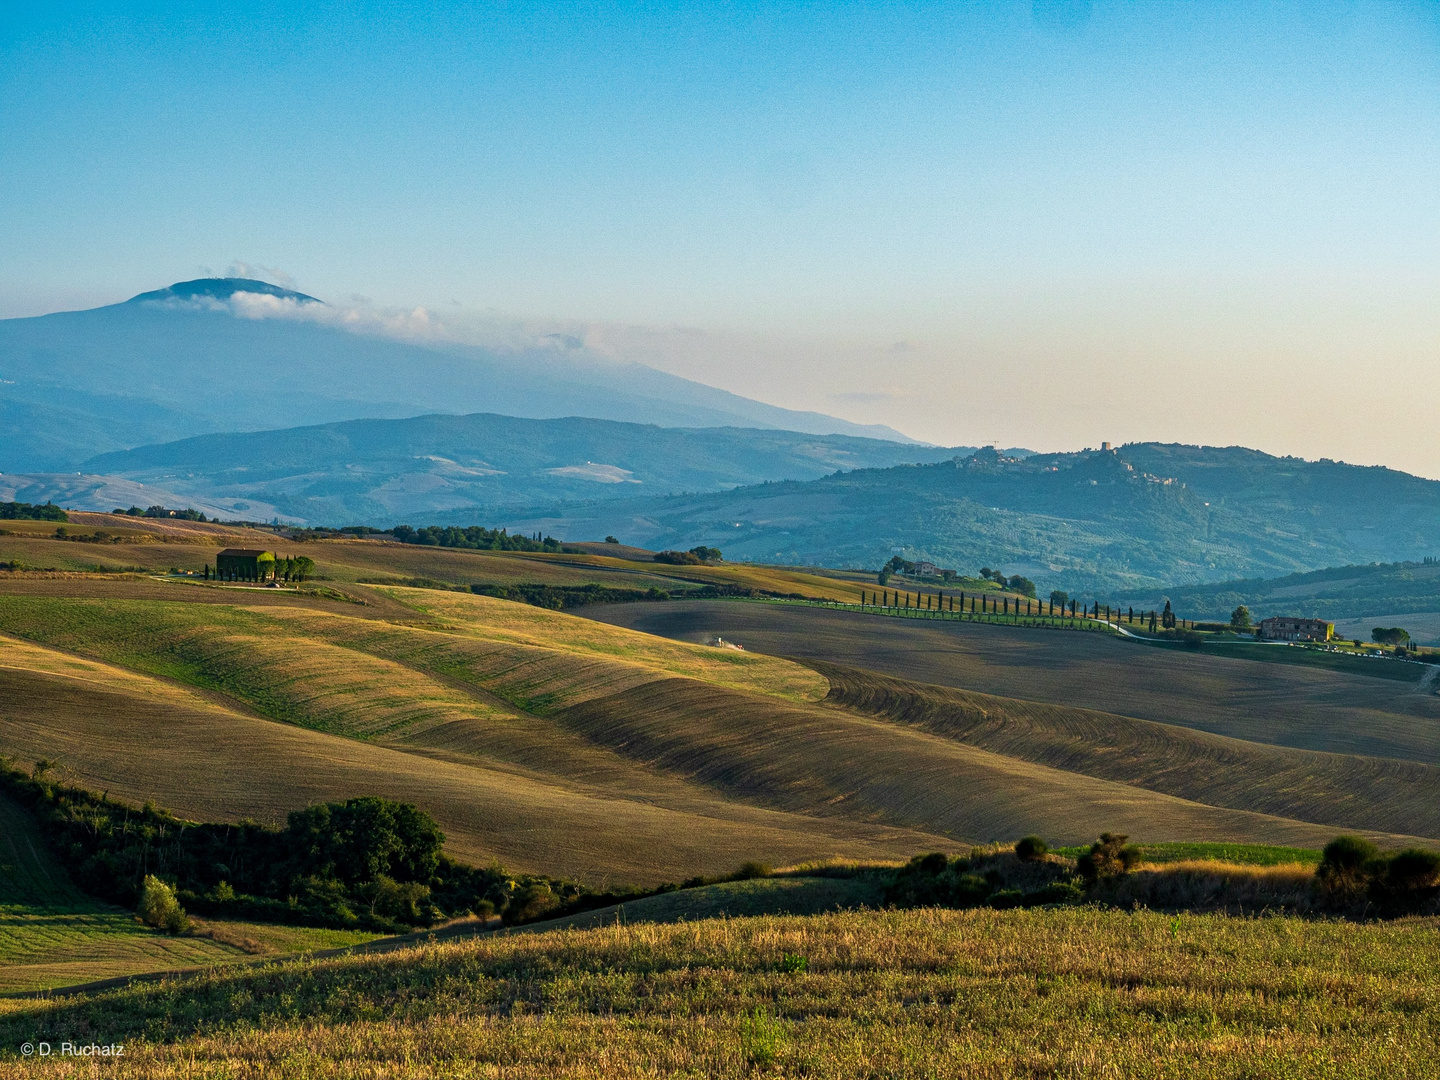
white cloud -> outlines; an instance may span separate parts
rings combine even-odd
[[[236,260],[229,265],[224,276],[234,278],[240,278],[265,281],[283,288],[294,290],[297,286],[293,276],[278,267],[269,267]]]

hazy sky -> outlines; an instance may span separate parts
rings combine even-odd
[[[775,403],[886,423],[929,441],[1062,448],[1153,437],[1384,463],[1440,477],[1433,416],[1440,399],[1440,3],[1072,3],[588,5],[352,3],[28,4],[0,4],[0,316],[101,304],[239,262],[330,301],[386,309],[423,305],[457,325],[565,329],[600,349]]]

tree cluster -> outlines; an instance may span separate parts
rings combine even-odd
[[[500,585],[477,583],[470,587],[473,594],[520,602],[553,610],[566,610],[599,603],[620,603],[668,600],[671,594],[657,588],[641,589],[617,588],[592,584],[577,586],[557,586],[537,583]]]
[[[666,550],[657,553],[652,557],[655,562],[673,565],[699,565],[723,561],[720,549],[701,545],[685,551]]]
[[[203,523],[209,521],[203,513],[192,508],[172,510],[161,505],[154,505],[144,509],[132,505],[128,510],[117,508],[112,512],[117,515],[150,518],[169,518],[194,521]]]
[[[1409,633],[1404,629],[1397,627],[1386,628],[1382,627],[1373,627],[1372,632],[1372,641],[1383,645],[1400,646],[1408,644],[1410,637]]]
[[[563,548],[560,542],[551,537],[511,535],[504,529],[494,530],[476,526],[462,528],[457,526],[432,526],[416,529],[406,525],[395,525],[388,533],[401,543],[476,550],[543,552],[561,552]]]
[[[0,502],[0,520],[35,520],[69,522],[68,513],[52,503],[40,504],[33,504],[22,502]]]

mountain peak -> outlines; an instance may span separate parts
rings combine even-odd
[[[205,298],[221,301],[227,300],[237,293],[251,293],[267,295],[303,303],[322,303],[317,298],[259,280],[240,278],[202,278],[174,284],[166,288],[143,293],[131,298],[127,303],[133,304],[147,301],[190,300]]]

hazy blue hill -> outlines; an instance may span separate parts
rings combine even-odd
[[[861,470],[802,483],[769,484],[692,497],[634,499],[507,518],[512,527],[546,528],[571,539],[608,534],[649,547],[719,545],[728,557],[874,567],[897,552],[965,570],[990,565],[1076,590],[1110,591],[1303,572],[1345,563],[1414,559],[1440,550],[1440,483],[1389,470],[1272,457],[1253,451],[1138,444],[1113,453],[1091,452],[1006,459],[987,451],[957,462]]]
[[[213,432],[270,429],[362,418],[400,418],[428,412],[465,413],[484,411],[524,417],[587,416],[669,426],[738,426],[909,440],[892,429],[859,425],[818,414],[781,409],[635,364],[618,363],[562,346],[507,353],[468,346],[417,344],[355,333],[305,318],[240,318],[227,307],[236,292],[261,292],[309,309],[314,298],[243,279],[206,279],[181,284],[100,309],[0,321],[0,415],[25,421],[0,428],[0,469],[7,473],[67,470],[100,452]]]
[[[682,429],[582,418],[540,420],[488,414],[464,416],[432,415],[399,420],[362,420],[265,432],[210,435],[99,456],[83,464],[87,473],[115,476],[192,496],[196,505],[245,502],[246,513],[336,524],[363,522],[383,524],[460,508],[532,506],[543,500],[608,499],[635,492],[662,494],[715,490],[775,479],[812,479],[838,470],[952,457],[958,451],[846,436],[735,428]]]
[[[1314,463],[1291,457],[1276,457],[1241,447],[1202,447],[1173,444],[1135,444],[1121,447],[1119,452],[1139,469],[1178,478],[1217,511],[1217,519],[1263,519],[1269,527],[1286,533],[1298,541],[1364,554],[1366,560],[1401,560],[1436,554],[1440,541],[1434,526],[1440,516],[1440,483],[1381,466],[1363,467],[1323,459]]]

